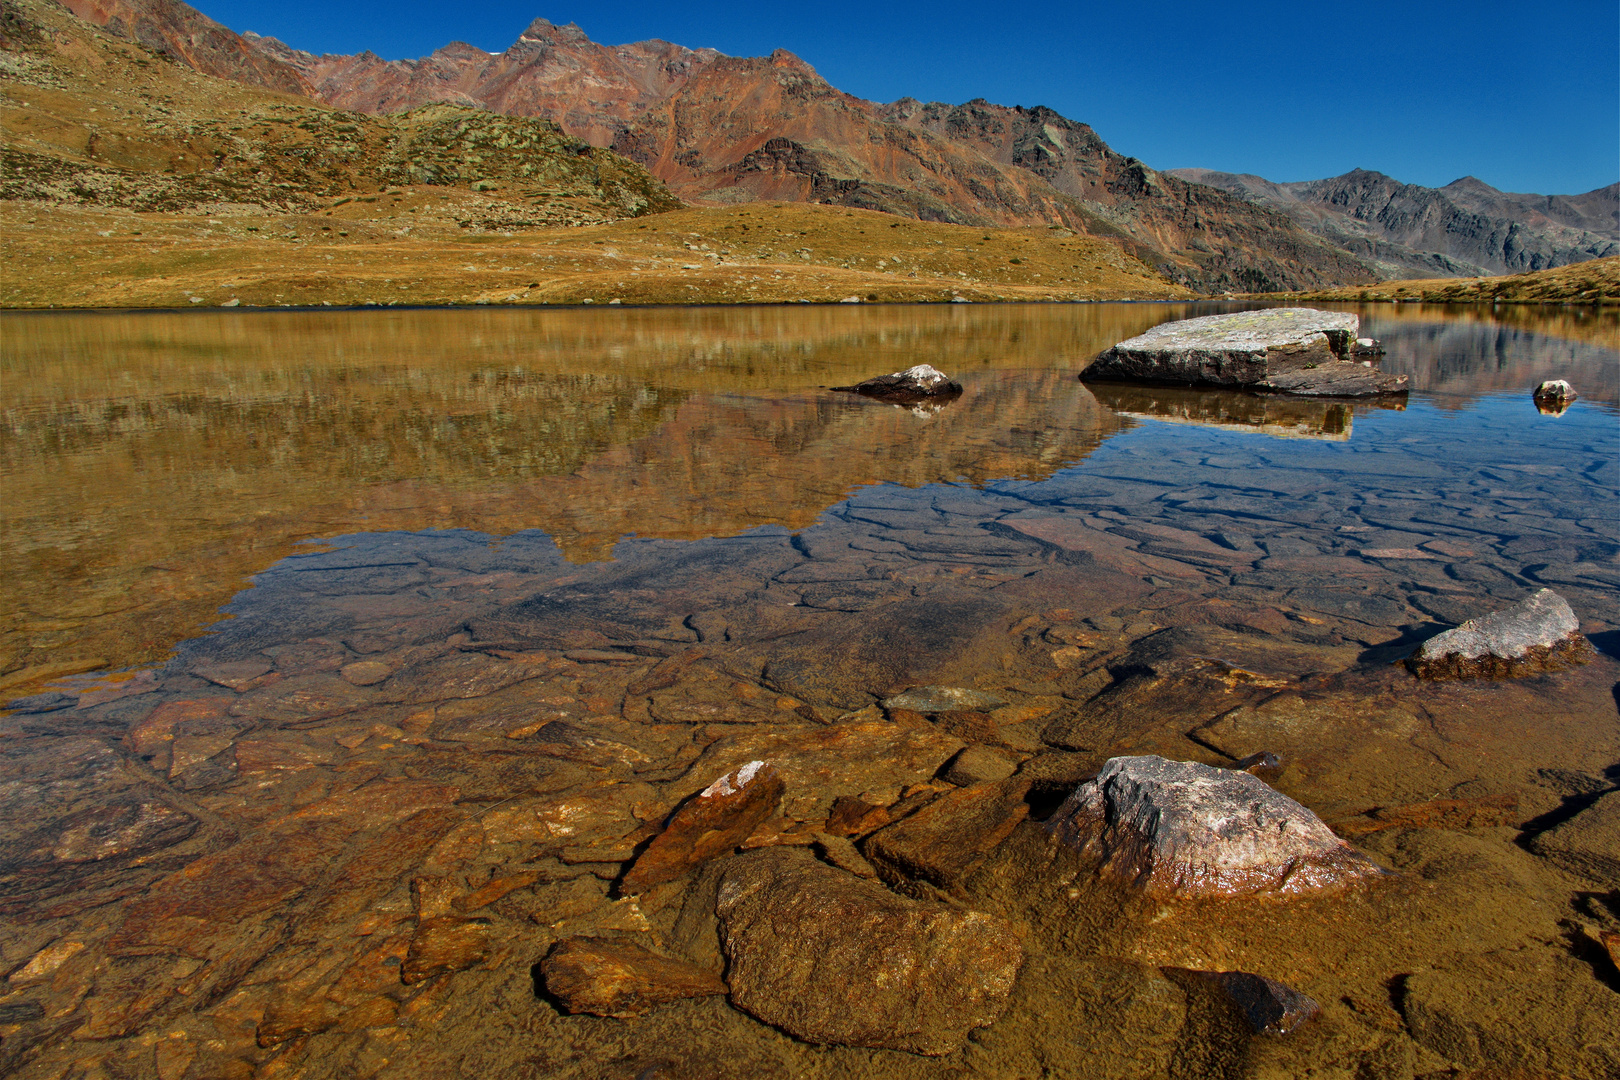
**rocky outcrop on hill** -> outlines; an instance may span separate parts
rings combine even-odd
[[[1303,228],[1376,264],[1387,277],[1467,276],[1540,270],[1620,253],[1620,183],[1575,196],[1548,196],[1505,193],[1469,176],[1437,189],[1402,183],[1378,172],[1359,169],[1335,178],[1292,183],[1274,183],[1257,176],[1181,168],[1174,175],[1279,210]]]

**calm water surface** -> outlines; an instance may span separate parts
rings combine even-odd
[[[1620,780],[1615,658],[1512,684],[1424,684],[1396,665],[1425,636],[1551,585],[1569,600],[1594,642],[1620,653],[1620,328],[1611,312],[1370,307],[1360,314],[1413,388],[1407,399],[1354,403],[1080,383],[1075,375],[1102,349],[1166,320],[1225,310],[1212,304],[568,311],[210,312],[0,316],[0,701],[31,696],[0,721],[0,1070],[44,1077],[779,1077],[1397,1075],[1611,1075],[1620,1062],[1614,974],[1595,942],[1620,928],[1620,907],[1593,891],[1587,855],[1538,846]],[[625,938],[722,973],[712,894],[691,877],[624,897],[621,875],[681,802],[748,760],[770,760],[786,779],[779,810],[745,844],[826,848],[837,798],[896,816],[978,806],[939,846],[997,836],[940,889],[1017,927],[1025,959],[1003,1016],[946,1059],[800,1043],[715,997],[675,1001],[630,1022],[566,1014],[536,992],[535,965],[563,938]],[[1111,755],[1152,753],[1227,765],[1260,750],[1282,756],[1276,784],[1398,874],[1358,892],[1278,903],[1142,904],[1059,863],[1036,820]],[[1165,968],[1263,972],[1315,997],[1323,1016],[1284,1040],[1216,1026]],[[939,408],[898,409],[826,389],[924,361],[959,378],[966,393]],[[884,702],[917,685],[978,689],[993,703],[968,711]],[[1537,411],[1532,387],[1567,378],[1582,397],[1559,416]]]
[[[1387,342],[1386,368],[1413,376],[1406,405],[1299,402],[1234,394],[1083,386],[1073,377],[1100,349],[1162,321],[1221,309],[1213,305],[1104,305],[1015,307],[147,314],[5,317],[0,458],[6,495],[0,556],[7,619],[0,645],[0,680],[26,686],[44,675],[151,663],[200,630],[247,579],[308,540],[360,532],[460,528],[495,536],[540,531],[573,563],[607,561],[622,538],[723,538],[768,525],[803,530],[869,485],[899,485],[926,501],[926,485],[949,484],[958,506],[982,491],[982,522],[993,521],[1010,495],[1030,506],[1067,506],[1216,534],[1258,557],[1238,575],[1209,583],[1287,592],[1298,577],[1289,557],[1418,547],[1441,536],[1473,544],[1463,571],[1443,555],[1358,566],[1392,602],[1414,600],[1390,626],[1457,613],[1429,591],[1462,573],[1511,592],[1537,580],[1585,591],[1583,616],[1613,628],[1616,410],[1620,397],[1620,332],[1611,314],[1374,306],[1363,311],[1364,329]],[[886,408],[822,388],[927,361],[962,379],[968,394],[937,413]],[[1549,376],[1571,379],[1583,398],[1563,417],[1537,415],[1527,391]]]

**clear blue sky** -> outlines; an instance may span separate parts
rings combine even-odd
[[[1006,105],[1045,105],[1094,127],[1111,146],[1161,169],[1196,165],[1286,181],[1327,177],[1360,166],[1433,187],[1470,174],[1506,191],[1574,194],[1620,180],[1620,7],[1614,0],[1294,2],[1030,2],[996,4],[889,0],[804,8],[762,0],[647,4],[636,0],[495,0],[466,4],[401,0],[200,0],[200,10],[233,29],[258,31],[315,52],[373,51],[391,59],[424,55],[454,39],[500,52],[536,17],[578,24],[597,43],[617,44],[654,37],[734,55],[761,55],[785,47],[814,65],[835,87],[883,102],[906,96],[957,103],[978,97]]]

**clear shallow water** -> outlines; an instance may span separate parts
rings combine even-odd
[[[929,797],[956,748],[974,743],[1061,784],[1121,751],[1218,761],[1274,750],[1288,763],[1277,783],[1422,887],[1262,913],[1138,911],[1048,877],[1020,831],[966,888],[967,902],[1020,923],[1029,960],[1005,1018],[951,1062],[966,1074],[1111,1076],[1245,1074],[1155,979],[1158,965],[1258,970],[1305,988],[1328,1008],[1302,1038],[1244,1050],[1255,1076],[1328,1061],[1350,1074],[1387,1052],[1595,1077],[1597,1059],[1471,1058],[1427,1034],[1406,1001],[1467,1024],[1545,1032],[1607,1022],[1609,985],[1566,930],[1620,922],[1526,846],[1614,783],[1614,661],[1505,687],[1420,687],[1393,664],[1432,631],[1553,585],[1605,646],[1620,626],[1620,363],[1613,323],[1560,313],[1369,310],[1365,324],[1415,386],[1407,402],[1341,403],[1081,384],[1074,375],[1098,351],[1159,321],[1212,310],[1167,304],[974,309],[945,309],[90,316],[4,319],[4,559],[9,693],[49,684],[63,695],[3,720],[0,960],[60,965],[6,984],[7,1042],[52,1077],[87,1053],[113,1073],[354,1075],[598,1075],[605,1059],[636,1075],[665,1056],[744,1062],[746,1075],[931,1076],[938,1063],[893,1052],[812,1051],[715,1000],[676,1003],[633,1024],[564,1016],[535,997],[531,965],[561,937],[622,934],[676,954],[693,900],[680,888],[632,901],[612,885],[668,809],[737,763],[763,756],[797,771],[760,844],[808,844],[840,795],[888,806]],[[477,915],[482,952],[453,973],[405,984],[397,974],[443,896],[523,880]],[[899,410],[824,389],[924,360],[961,378],[967,393],[939,410]],[[981,688],[1009,703],[995,714],[910,718],[876,704],[895,689],[933,683]],[[1496,808],[1483,831],[1384,830],[1369,808],[1421,804],[1439,795]],[[1561,416],[1539,414],[1529,389],[1567,377],[1584,397]],[[1446,987],[1460,984],[1552,988],[1494,1004]],[[1088,1021],[1051,1031],[1081,1001]]]
[[[1568,464],[1566,453],[1602,454],[1620,394],[1614,319],[1561,311],[1489,313],[1389,306],[1367,310],[1365,330],[1387,340],[1387,369],[1410,373],[1414,392],[1406,413],[1376,406],[1080,385],[1072,377],[1101,348],[1163,320],[1217,309],[1209,304],[935,308],[649,310],[624,312],[443,312],[13,316],[5,319],[0,462],[7,494],[0,557],[9,622],[0,638],[0,677],[20,685],[71,667],[95,669],[155,661],[201,628],[246,579],[308,539],[368,529],[468,528],[496,535],[539,528],[576,561],[604,560],[623,535],[697,539],[773,523],[797,530],[864,484],[1038,480],[1086,458],[1099,445],[1175,471],[1176,482],[1242,492],[1241,474],[1264,467],[1278,498],[1303,500],[1292,515],[1310,514],[1309,472],[1347,498],[1388,487],[1475,500],[1544,468],[1576,485],[1541,500],[1529,486],[1524,514],[1603,518],[1613,477]],[[820,389],[926,359],[965,380],[970,393],[934,417],[890,409]],[[1520,471],[1515,478],[1447,484],[1441,444],[1453,439],[1465,456],[1498,444]],[[1529,416],[1528,389],[1545,377],[1570,377],[1584,399],[1564,418]],[[1307,437],[1235,451],[1234,465],[1205,460],[1225,429]],[[1157,475],[1145,487],[1120,486],[1121,512],[1167,513]],[[1343,441],[1357,468],[1339,468],[1316,438]],[[1460,413],[1456,424],[1441,427],[1434,410]],[[1419,470],[1401,487],[1394,462]],[[1500,392],[1504,414],[1483,401]]]

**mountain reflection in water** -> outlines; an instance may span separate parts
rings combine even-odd
[[[607,558],[618,537],[721,537],[769,523],[799,529],[860,485],[1040,479],[1080,460],[1139,414],[1326,439],[1348,436],[1353,407],[1190,391],[1107,389],[1101,404],[1073,376],[1105,347],[1166,320],[1229,309],[1232,305],[1100,304],[930,307],[188,313],[7,316],[0,395],[0,461],[8,503],[0,549],[0,597],[12,613],[0,641],[0,685],[25,685],[38,675],[154,661],[206,624],[245,580],[308,538],[355,531],[467,527],[496,534],[542,529],[575,561]],[[1457,408],[1469,393],[1570,376],[1588,404],[1620,402],[1612,348],[1615,322],[1551,312],[1538,324],[1501,325],[1476,313],[1386,307],[1364,310],[1364,324],[1390,346],[1386,365]],[[924,361],[965,383],[965,397],[939,412],[903,410],[823,390]]]

